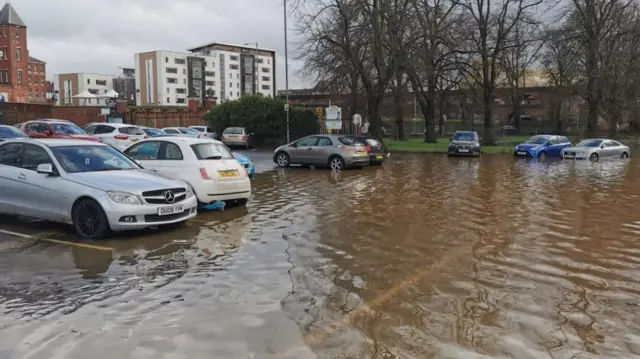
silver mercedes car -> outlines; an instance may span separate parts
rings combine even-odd
[[[314,135],[302,138],[289,144],[278,147],[274,152],[273,161],[280,167],[287,167],[292,164],[322,167],[328,167],[334,170],[340,170],[345,168],[365,166],[369,164],[369,154],[370,148],[365,147],[362,143],[351,136],[335,135]]]
[[[192,190],[185,182],[168,178],[143,168],[120,152],[106,144],[79,140],[52,139],[6,140],[0,144],[0,213],[30,217],[71,224],[81,238],[98,239],[106,236],[112,231],[123,231],[182,222],[197,215],[197,201]]]
[[[561,154],[561,158],[566,159],[588,159],[595,162],[602,158],[612,157],[627,158],[629,157],[631,153],[629,147],[616,141],[607,139],[586,139],[574,146],[562,149]]]

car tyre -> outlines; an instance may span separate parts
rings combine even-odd
[[[289,167],[290,163],[290,159],[289,155],[284,152],[278,152],[280,153],[276,154],[276,164],[280,167],[284,168],[285,167]]]
[[[538,156],[541,161],[545,161],[547,159],[547,155],[545,151],[542,151]]]
[[[72,216],[72,220],[74,228],[77,234],[83,238],[88,239],[100,239],[106,237],[110,232],[108,220],[101,206],[94,199],[83,199],[73,207]]]
[[[627,152],[623,152],[621,155],[621,158],[624,159],[628,158],[629,156]]]
[[[343,159],[339,156],[331,156],[328,161],[330,169],[337,171],[341,170],[345,168],[345,164]]]
[[[596,153],[592,153],[589,158],[589,160],[593,162],[597,162],[599,159],[599,155]]]

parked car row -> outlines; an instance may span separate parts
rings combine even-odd
[[[625,158],[630,157],[631,152],[629,147],[617,141],[608,139],[585,139],[574,146],[569,139],[563,136],[549,135],[538,135],[533,136],[523,143],[518,145],[514,149],[514,156],[522,157],[537,158],[543,160],[550,157],[578,160],[579,159],[587,159],[595,162],[602,158],[612,157]]]
[[[382,144],[372,137],[345,135],[311,135],[279,147],[274,151],[273,160],[279,167],[288,167],[292,165],[302,165],[320,167],[327,167],[333,170],[382,164],[385,158]]]

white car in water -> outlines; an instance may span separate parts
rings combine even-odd
[[[135,160],[145,168],[155,170],[160,174],[185,181],[191,186],[199,202],[204,204],[208,204],[219,200],[242,205],[246,203],[251,194],[251,185],[248,170],[239,163],[225,145],[219,141],[206,138],[198,138],[183,136],[169,136],[153,138],[136,143],[123,151],[126,155]]]

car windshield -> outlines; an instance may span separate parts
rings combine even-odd
[[[189,128],[195,130],[199,132],[203,132],[204,131],[204,127],[191,127]]]
[[[0,138],[28,138],[28,137],[25,133],[21,131],[16,128],[8,126],[0,126]]]
[[[540,145],[546,143],[548,139],[548,136],[534,136],[525,141],[526,144],[538,144]]]
[[[163,134],[163,133],[161,130],[153,128],[143,128],[145,129],[141,129],[149,136],[153,136]]]
[[[193,129],[189,128],[179,128],[179,131],[184,134],[195,135],[195,136],[199,135],[199,132]]]
[[[109,146],[91,145],[83,145],[79,146],[67,146],[53,147],[52,152],[64,170],[69,173],[90,172],[139,169],[139,166],[117,150]]]
[[[601,140],[585,140],[576,145],[576,147],[600,147],[603,141]]]
[[[225,128],[224,134],[232,134],[236,135],[239,134],[243,134],[243,129],[241,128],[227,128],[226,130]]]
[[[79,127],[73,124],[63,124],[57,123],[59,124],[51,124],[51,127],[54,129],[55,133],[69,135],[86,135],[86,132]]]
[[[463,132],[458,132],[454,134],[454,136],[453,140],[456,141],[476,141],[476,137],[475,133]]]
[[[191,147],[198,160],[207,160],[230,159],[235,159],[225,145],[214,143],[201,143],[197,144],[191,145]]]

